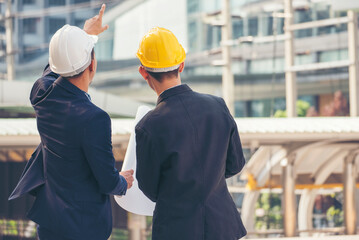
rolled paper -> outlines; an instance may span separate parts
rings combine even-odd
[[[147,216],[152,216],[155,207],[155,203],[148,199],[138,187],[138,182],[136,178],[136,148],[135,127],[138,122],[152,109],[146,106],[140,106],[137,111],[133,128],[130,137],[129,142],[121,171],[132,169],[134,170],[134,181],[132,187],[128,189],[126,195],[122,196],[115,196],[115,200],[117,204],[127,211],[135,214]]]

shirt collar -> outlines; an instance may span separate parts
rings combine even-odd
[[[88,93],[84,91],[83,91],[86,97],[91,101],[92,101],[91,96],[88,94],[90,93]]]
[[[165,99],[178,94],[189,91],[192,91],[190,87],[186,84],[181,84],[183,85],[178,85],[173,87],[166,90],[160,94],[157,101],[157,105]]]
[[[67,80],[67,79],[60,76],[54,83],[64,88],[70,92],[76,95],[83,96],[85,95],[89,100],[91,100],[90,96],[85,92],[74,85]]]

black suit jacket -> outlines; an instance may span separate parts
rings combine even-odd
[[[245,163],[237,127],[224,102],[221,98],[194,92],[186,85],[181,85],[166,91],[159,96],[157,107],[146,115],[136,126],[137,158],[137,176],[139,187],[147,197],[156,203],[153,220],[153,240],[236,240],[247,234],[243,225],[236,207],[228,191],[225,179],[234,175],[241,171]]]
[[[52,72],[47,66],[41,78],[36,81],[32,89],[30,99],[36,113],[38,130],[41,138],[41,143],[29,161],[16,188],[9,199],[15,199],[27,193],[35,194],[36,198],[33,206],[28,214],[29,218],[54,234],[53,239],[88,239],[98,240],[107,239],[111,233],[112,227],[112,215],[109,194],[124,195],[127,188],[127,183],[114,167],[115,162],[112,151],[111,138],[111,121],[108,114],[93,104],[88,98],[85,93],[67,80]]]

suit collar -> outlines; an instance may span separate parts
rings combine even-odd
[[[158,98],[157,103],[157,105],[161,102],[167,98],[168,98],[175,95],[183,93],[188,91],[192,91],[190,87],[186,84],[183,84],[166,90],[162,93],[160,95]]]
[[[85,96],[86,96],[84,91],[83,91],[71,83],[65,78],[60,76],[54,83],[62,87],[76,95]]]

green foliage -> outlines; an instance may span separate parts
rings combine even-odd
[[[274,115],[274,117],[279,118],[283,118],[287,117],[286,110],[277,110]]]
[[[302,100],[297,100],[296,104],[296,108],[298,117],[305,117],[307,113],[307,111],[310,107],[310,103],[307,102]],[[278,118],[282,118],[287,117],[287,115],[286,110],[277,110],[274,115],[274,117]]]
[[[335,208],[335,206],[331,206],[327,211],[327,219],[334,222],[334,226],[337,227],[343,226],[344,220],[344,214],[342,210],[340,209]]]
[[[280,229],[283,228],[281,208],[281,198],[279,194],[274,194],[264,193],[260,195],[260,196],[257,203],[256,204],[256,213],[260,213],[262,213],[261,215],[257,216],[257,214],[256,214],[255,219],[255,228],[258,230],[276,229]]]
[[[19,235],[18,228],[18,222],[14,220],[1,219],[0,222],[0,227],[2,234],[6,236],[6,235],[17,236]]]
[[[110,240],[128,240],[128,235],[129,235],[127,230],[119,229],[115,229],[117,228],[113,229],[112,234],[110,238]]]

